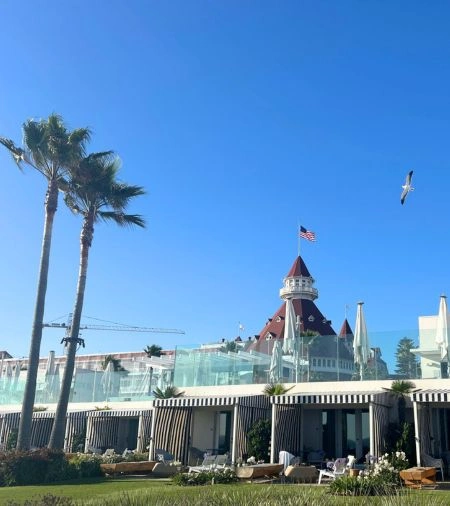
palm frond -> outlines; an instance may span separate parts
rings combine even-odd
[[[145,221],[141,215],[134,215],[126,214],[114,211],[97,211],[98,218],[105,222],[110,221],[114,221],[117,225],[125,227],[128,226],[138,226],[145,229]]]
[[[23,149],[19,147],[16,146],[12,140],[6,138],[0,137],[0,144],[1,144],[9,151],[12,156],[14,161],[20,170],[23,171],[22,167],[19,164],[25,160],[25,153]]]

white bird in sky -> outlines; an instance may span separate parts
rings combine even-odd
[[[411,186],[412,174],[413,176],[413,171],[411,170],[406,177],[405,183],[406,184],[402,185],[403,190],[401,196],[401,204],[403,205],[405,201],[406,197],[410,191],[412,191],[415,189]]]

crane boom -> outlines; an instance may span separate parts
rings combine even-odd
[[[117,331],[137,332],[158,333],[164,333],[185,334],[185,331],[178,329],[154,328],[133,326],[119,325],[102,325],[94,324],[90,325],[82,324],[80,326],[80,330],[90,329],[94,330]],[[43,323],[43,327],[53,328],[68,329],[70,328],[70,325],[63,323]]]

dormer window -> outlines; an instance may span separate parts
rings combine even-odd
[[[310,322],[314,322],[315,320],[314,316],[312,315],[311,314],[308,318],[309,323]]]

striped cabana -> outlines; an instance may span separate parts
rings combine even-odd
[[[87,413],[86,432],[85,451],[100,450],[104,451],[105,449],[112,448],[119,452],[123,451],[125,448],[120,439],[124,437],[123,428],[124,422],[134,419],[138,421],[137,437],[135,441],[127,441],[128,445],[139,451],[144,451],[149,437],[152,413],[152,409],[133,409],[129,410],[105,410],[91,411]]]
[[[413,404],[417,464],[421,465],[421,458],[422,454],[426,454],[431,455],[435,453],[439,454],[448,448],[437,447],[442,444],[441,439],[435,432],[439,433],[439,416],[438,409],[450,409],[450,391],[442,389],[429,389],[427,390],[420,390],[409,394]],[[437,445],[433,449],[433,443]]]
[[[154,408],[154,419],[152,431],[152,441],[150,447],[150,456],[153,457],[155,449],[163,449],[171,452],[178,461],[188,462],[189,448],[193,411],[196,408],[210,407],[214,408],[229,407],[233,408],[233,432],[231,444],[232,452],[232,461],[236,461],[237,456],[241,456],[247,452],[247,433],[252,424],[260,418],[268,418],[270,414],[270,405],[268,397],[261,395],[253,396],[190,397],[185,397],[166,399],[156,399],[153,404]]]
[[[6,412],[0,414],[0,449],[3,451],[7,449],[7,444],[12,430],[18,430],[20,420],[21,412]]]
[[[67,413],[65,434],[64,451],[70,453],[79,451],[84,449],[84,444],[82,449],[76,448],[73,447],[75,437],[78,435],[84,435],[84,441],[86,436],[87,415],[90,411],[76,411],[74,412],[69,412]]]
[[[324,406],[339,409],[360,408],[365,407],[369,409],[370,431],[370,455],[378,456],[383,453],[385,445],[384,436],[387,430],[389,422],[389,413],[392,403],[388,392],[356,392],[354,393],[328,393],[280,395],[271,397],[272,413],[271,462],[275,462],[281,450],[286,450],[295,455],[302,455],[304,443],[304,435],[303,418],[304,410],[310,407],[317,407]]]
[[[33,413],[32,419],[30,444],[31,448],[39,448],[46,447],[50,439],[50,436],[55,416],[55,412],[39,411]]]

